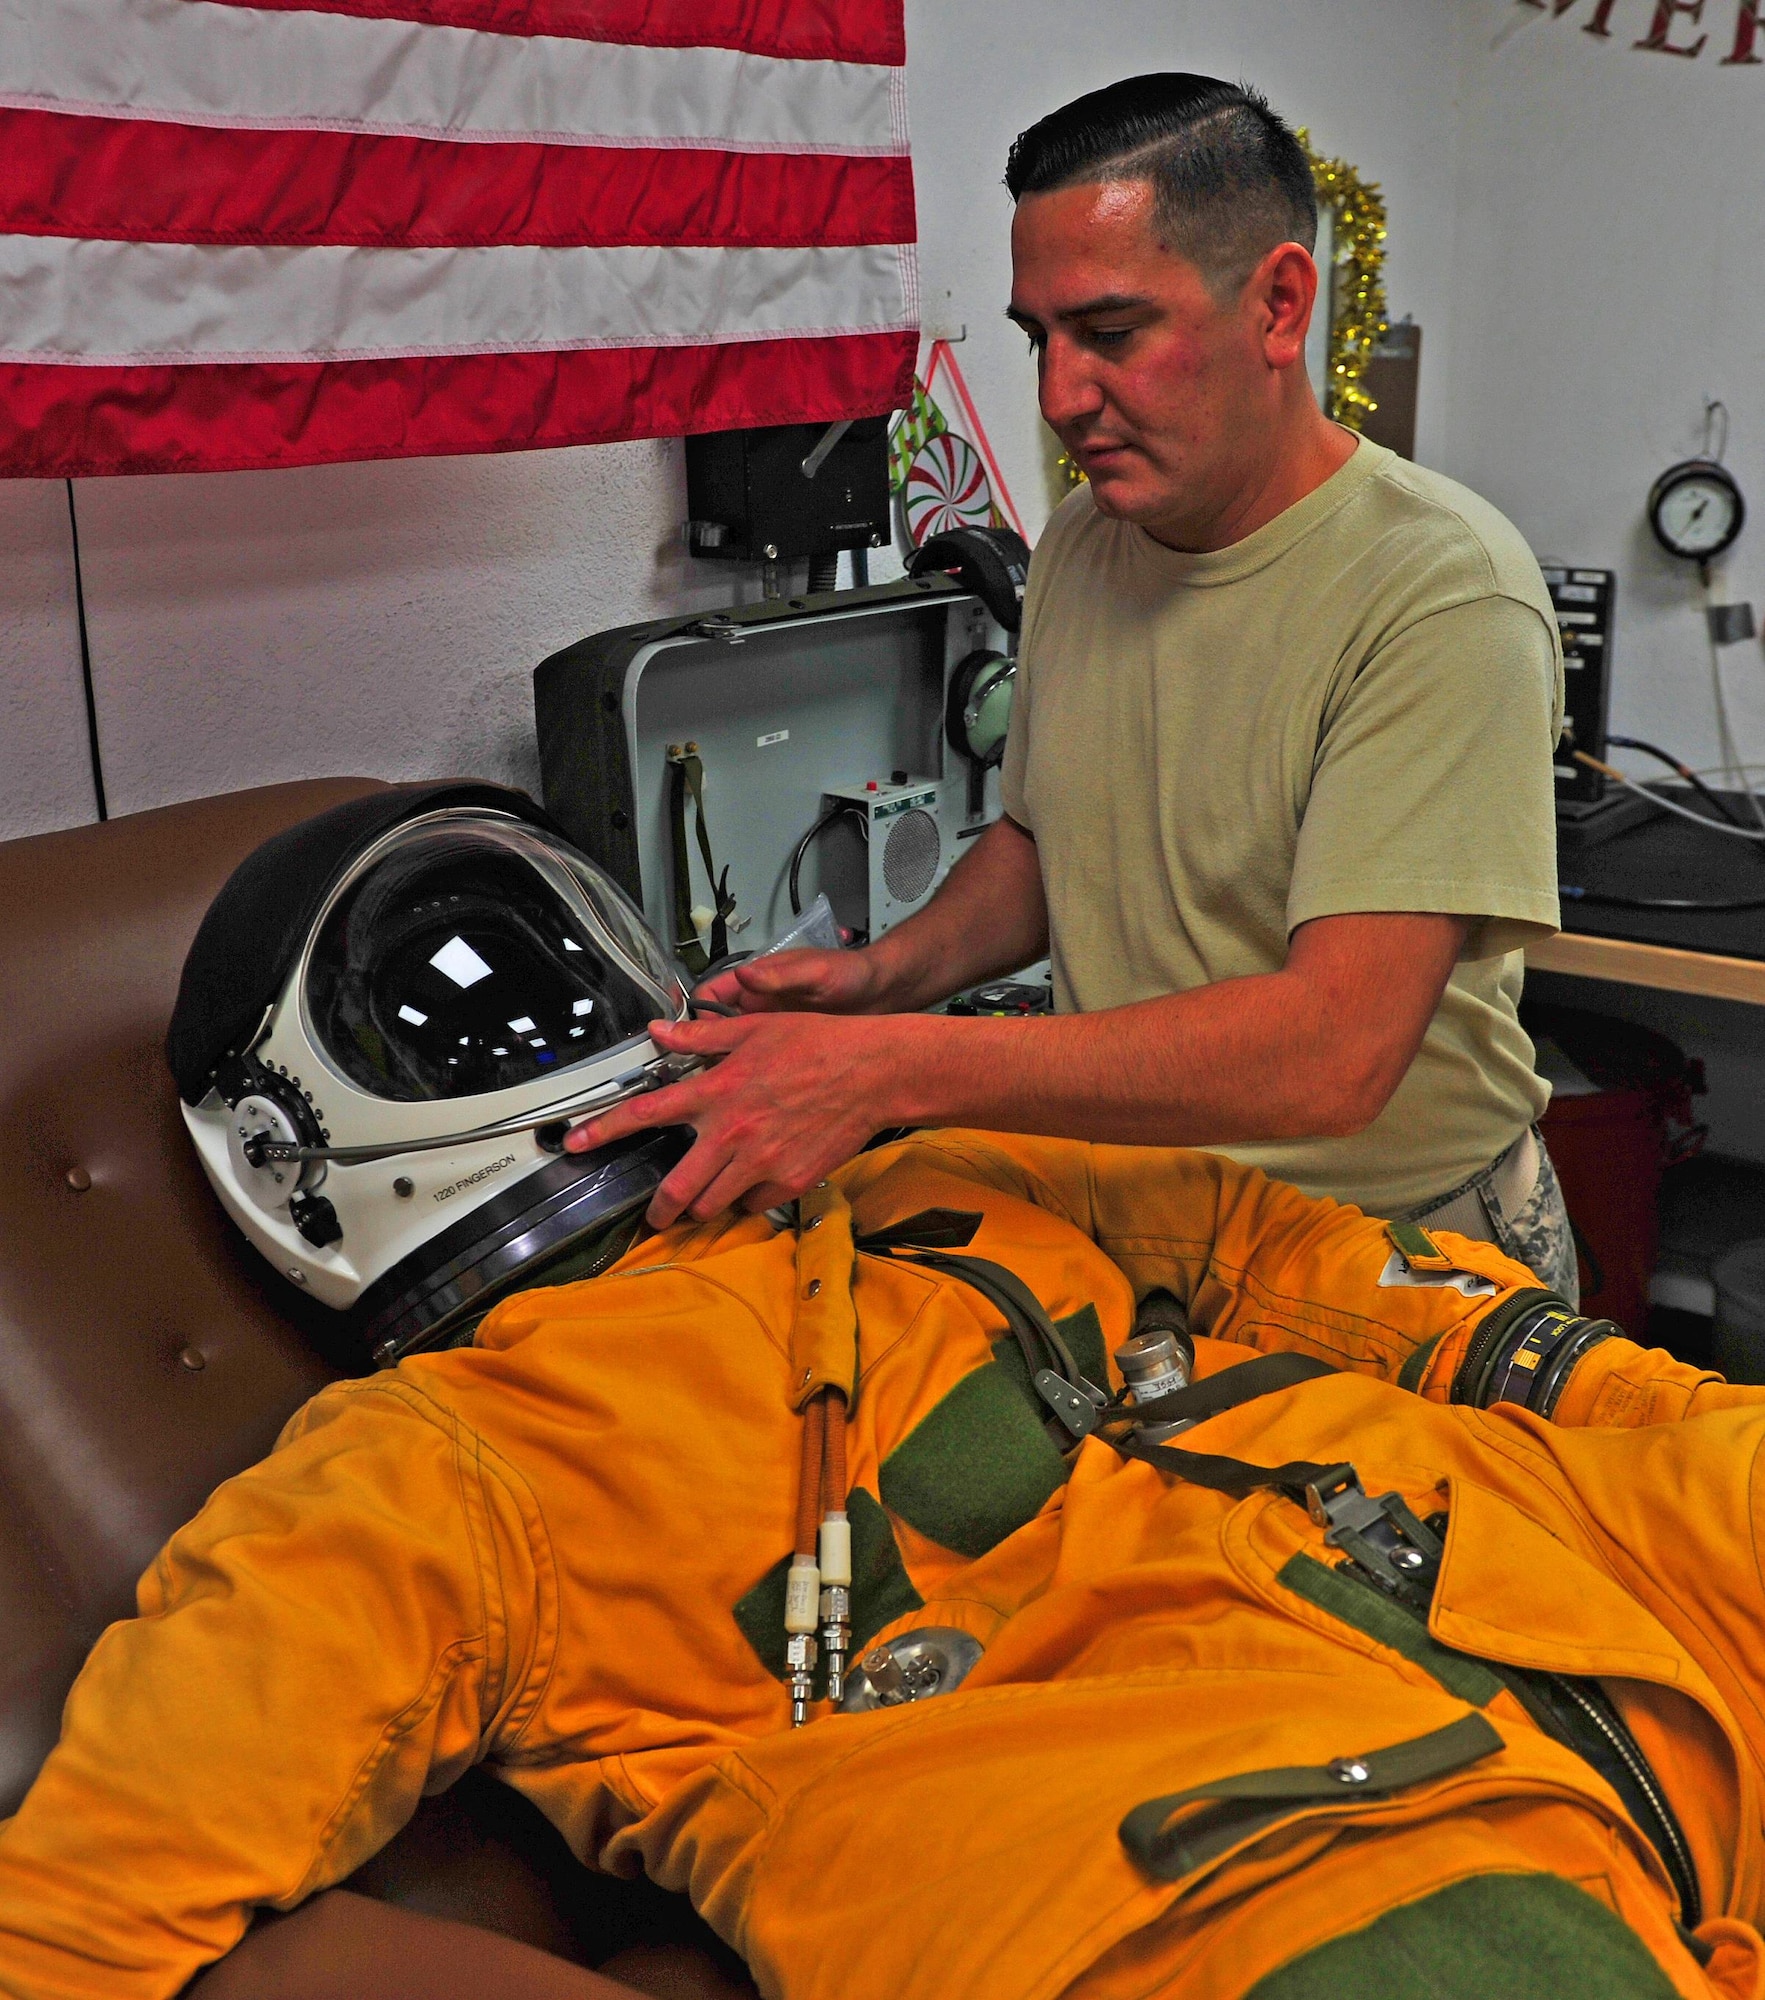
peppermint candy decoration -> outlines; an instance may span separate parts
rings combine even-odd
[[[930,537],[960,527],[989,525],[993,515],[993,499],[980,455],[966,439],[949,432],[930,438],[914,453],[909,466],[903,499],[909,538],[916,549]]]

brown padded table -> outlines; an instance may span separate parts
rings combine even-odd
[[[237,862],[271,832],[370,787],[351,779],[273,787],[0,845],[0,1341],[0,1812],[12,1809],[54,1738],[64,1689],[104,1624],[131,1611],[134,1582],[165,1538],[223,1478],[264,1453],[291,1410],[338,1371],[298,1329],[311,1304],[282,1297],[224,1218],[199,1170],[160,1049],[184,954],[208,902]]]

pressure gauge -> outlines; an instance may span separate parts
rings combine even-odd
[[[1654,534],[1667,553],[1688,560],[1706,562],[1725,551],[1737,538],[1745,519],[1745,502],[1731,474],[1714,460],[1696,459],[1673,465],[1656,480],[1648,499],[1648,517]]]

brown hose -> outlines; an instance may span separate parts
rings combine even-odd
[[[821,1489],[824,1447],[827,1424],[827,1397],[825,1390],[817,1394],[805,1408],[797,1515],[795,1553],[814,1561],[818,1552],[818,1532],[822,1512]]]
[[[827,1511],[845,1511],[847,1495],[846,1426],[847,1411],[845,1398],[836,1388],[825,1392],[826,1411],[825,1440],[822,1465],[823,1504]]]

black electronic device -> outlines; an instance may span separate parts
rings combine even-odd
[[[883,547],[890,535],[887,418],[878,416],[837,424],[799,424],[703,434],[686,438],[689,518],[686,535],[692,553],[703,558],[766,562],[829,558],[843,551]]]
[[[1543,570],[1561,638],[1565,672],[1565,721],[1554,764],[1558,818],[1570,822],[1587,816],[1606,803],[1608,782],[1599,772],[1573,760],[1577,750],[1600,760],[1605,758],[1615,575],[1605,569],[1548,567]]]
[[[534,674],[543,796],[570,838],[608,869],[690,964],[696,948],[715,956],[719,915],[729,949],[757,950],[780,938],[825,892],[842,927],[873,934],[919,907],[961,850],[998,812],[998,768],[982,764],[947,734],[954,681],[976,656],[1003,661],[1011,641],[986,602],[942,569],[882,585],[778,599],[596,633],[546,660]],[[985,751],[983,725],[997,720],[990,708],[973,725]]]
[[[957,1016],[1036,1017],[1050,1015],[1055,1011],[1050,981],[1003,980],[986,983],[955,996],[946,1004],[945,1012]]]
[[[1685,818],[1638,800],[1644,815],[1618,838],[1566,849],[1560,862],[1562,927],[1567,932],[1623,939],[1723,957],[1765,961],[1765,859],[1755,844],[1714,836]],[[1725,812],[1738,824],[1750,819],[1750,802],[1742,792],[1723,792],[1708,809]],[[1690,788],[1674,794],[1680,801],[1698,799]]]

